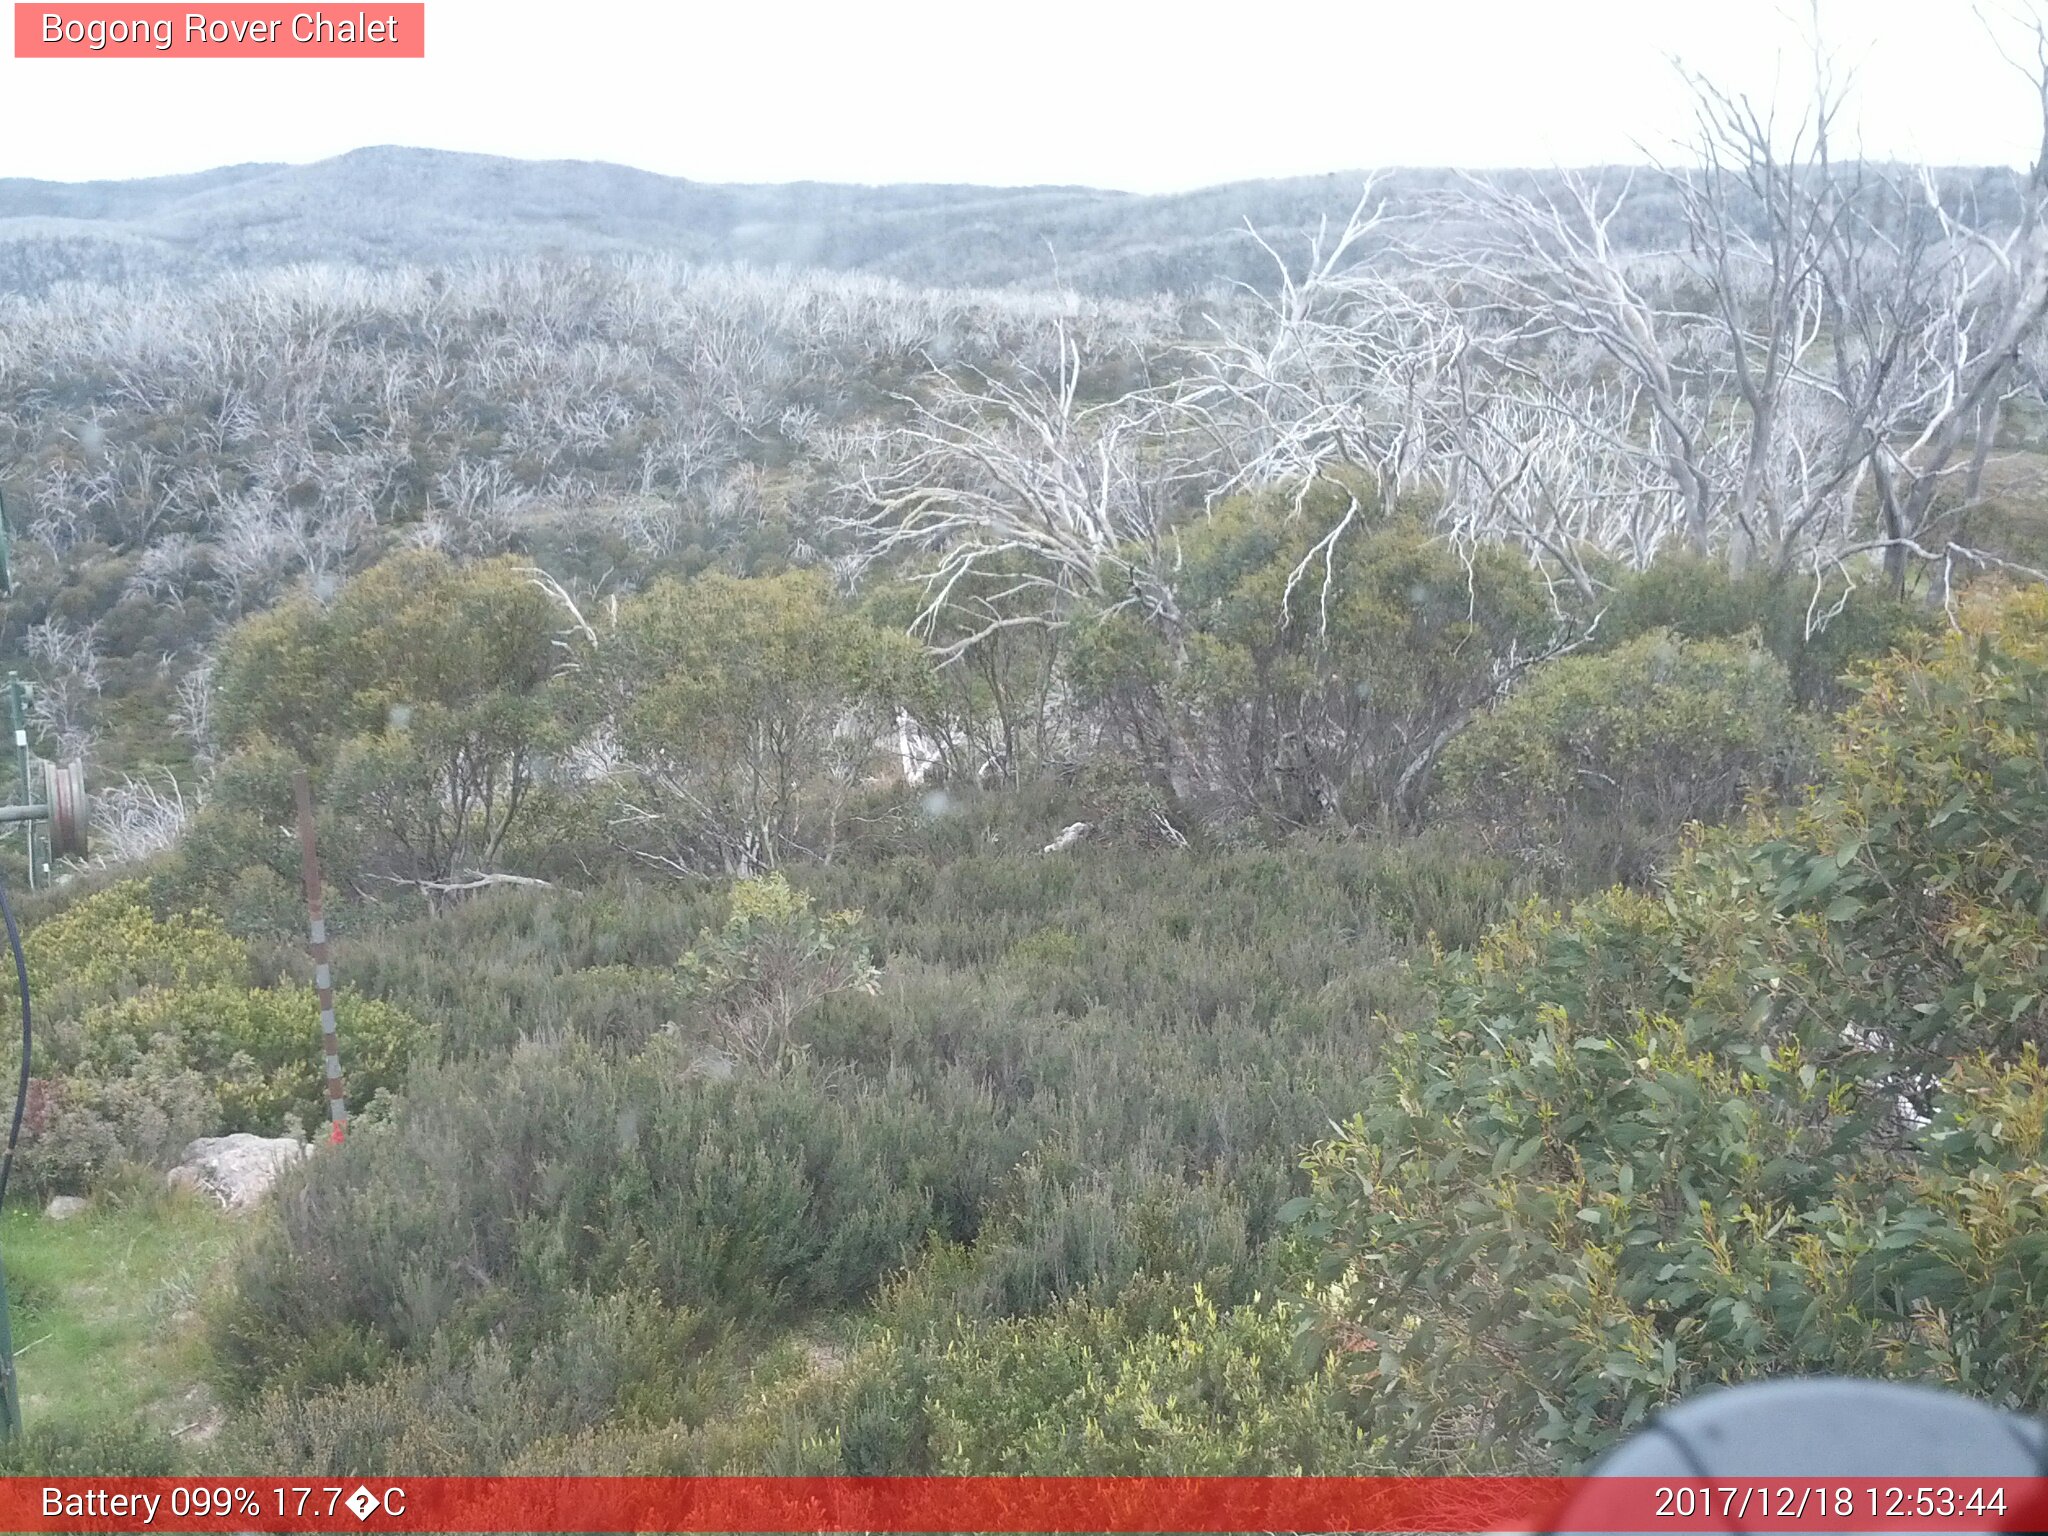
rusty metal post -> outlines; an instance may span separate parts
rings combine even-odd
[[[347,1118],[345,1095],[340,1062],[328,944],[323,913],[309,779],[304,771],[297,772],[294,781],[298,834],[301,850],[304,888],[309,915],[309,952],[315,964],[315,985],[319,1009],[330,1120],[330,1141],[338,1144],[344,1140]]]

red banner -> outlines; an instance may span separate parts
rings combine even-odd
[[[949,1532],[1339,1532],[1670,1531],[1951,1532],[2047,1529],[2048,1479],[1719,1478],[1715,1479],[1367,1478],[370,1478],[355,1479],[0,1479],[0,1530],[55,1532]]]
[[[425,5],[421,3],[376,3],[366,8],[299,6],[264,3],[226,3],[197,5],[24,3],[14,5],[14,50],[16,58],[424,58],[425,54]]]

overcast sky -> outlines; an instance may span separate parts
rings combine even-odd
[[[1685,121],[1672,55],[1740,89],[1795,100],[1807,75],[1796,0],[1304,0],[1224,6],[1209,0],[964,0],[762,4],[756,0],[429,0],[425,61],[0,60],[0,174],[71,180],[183,172],[250,160],[306,162],[369,144],[406,144],[533,158],[601,159],[706,181],[1077,183],[1144,191],[1174,190],[1244,178],[1391,165],[1574,165],[1633,160],[1666,149]],[[2025,163],[2038,145],[2038,106],[1989,42],[1969,0],[1824,0],[1824,30],[1858,77],[1859,129],[1869,152],[1943,163]]]

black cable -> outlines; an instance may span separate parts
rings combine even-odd
[[[18,925],[10,904],[4,881],[0,881],[0,916],[4,922],[13,957],[21,1001],[22,1053],[16,1101],[4,1153],[0,1158],[0,1205],[4,1205],[5,1194],[14,1155],[23,1124],[30,1080],[32,1025],[28,971]]]

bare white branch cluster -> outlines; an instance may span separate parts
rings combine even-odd
[[[229,617],[264,605],[293,580],[336,576],[379,528],[400,527],[418,542],[479,554],[510,547],[528,521],[594,502],[632,499],[624,530],[645,554],[669,554],[694,520],[753,516],[762,502],[752,473],[766,456],[823,463],[860,450],[877,379],[902,379],[934,358],[981,366],[1056,356],[1056,326],[1087,341],[1109,334],[1159,346],[1173,318],[1167,305],[1081,301],[1068,294],[924,289],[864,276],[712,269],[648,259],[586,262],[512,261],[448,271],[366,271],[310,266],[133,287],[63,284],[35,296],[0,296],[0,439],[28,474],[17,512],[32,541],[57,558],[94,539],[137,557],[131,589],[153,601],[176,603],[201,590]],[[78,381],[60,396],[50,379]]]
[[[93,821],[91,833],[91,864],[103,868],[132,863],[169,849],[176,843],[196,807],[189,806],[175,775],[165,772],[159,775],[142,777],[126,776],[120,784],[100,787],[93,799]]]
[[[1114,608],[1131,603],[1172,632],[1180,623],[1167,574],[1178,477],[1154,451],[1156,410],[1140,395],[1091,404],[1082,401],[1083,350],[1061,326],[1056,368],[1048,374],[1021,367],[1014,380],[978,372],[938,373],[924,398],[903,397],[911,419],[890,438],[888,459],[865,472],[855,488],[858,510],[835,523],[857,541],[861,566],[910,564],[925,599],[913,629],[932,638],[941,656],[956,656],[1002,628],[1059,623],[1063,595],[1085,592]],[[967,611],[967,634],[938,636],[939,617],[958,608]]]
[[[1820,50],[1810,107],[1792,123],[1693,78],[1698,128],[1685,164],[1634,178],[1466,178],[1457,206],[1408,222],[1387,219],[1371,184],[1347,224],[1291,263],[1273,250],[1277,286],[1215,315],[1171,404],[1189,441],[1207,448],[1212,495],[1252,484],[1303,484],[1340,466],[1367,472],[1393,495],[1428,490],[1449,534],[1511,541],[1590,591],[1594,556],[1640,567],[1676,541],[1738,567],[1838,571],[1851,556],[1881,551],[1895,585],[1916,549],[1945,544],[1958,517],[1979,501],[2005,402],[2043,379],[2043,315],[2048,312],[2048,161],[2005,185],[1835,157],[1832,141],[1843,98]],[[1617,237],[1645,191],[1681,214],[1680,241],[1656,250]],[[2030,80],[2048,104],[2048,56],[2037,30]]]
[[[58,760],[65,761],[85,757],[95,736],[95,711],[104,683],[98,625],[73,627],[54,617],[30,627],[25,636],[25,650],[40,677],[28,690],[27,723],[31,733]]]

